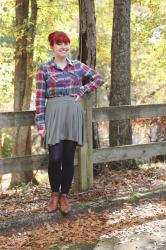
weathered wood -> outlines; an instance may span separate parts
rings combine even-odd
[[[166,116],[166,104],[154,104],[150,105],[128,105],[111,107],[93,108],[92,111],[92,122],[98,121],[109,120],[119,120],[139,118],[146,118],[155,117]],[[0,113],[0,128],[5,128],[21,126],[25,126],[34,125],[35,111],[25,111],[23,112],[4,112]]]
[[[166,142],[160,142],[147,144],[122,146],[100,149],[94,150],[93,152],[92,145],[92,121],[108,120],[131,119],[138,117],[138,118],[145,117],[153,117],[166,116],[166,104],[141,105],[135,106],[122,106],[103,108],[93,108],[93,120],[92,119],[92,108],[90,95],[84,96],[85,126],[86,128],[85,143],[84,147],[80,148],[78,155],[75,159],[76,170],[75,173],[75,190],[80,191],[86,190],[92,186],[93,182],[93,163],[98,163],[116,161],[121,160],[143,158],[147,158],[153,156],[166,154]],[[0,174],[12,173],[21,171],[43,169],[47,169],[48,161],[48,155],[31,155],[33,156],[28,156],[12,158],[0,159]],[[7,127],[34,125],[35,111],[26,111],[24,112],[8,112],[0,113],[0,128]]]
[[[93,162],[92,157],[93,153],[92,140],[92,101],[91,95],[86,95],[88,96],[84,96],[83,101],[84,110],[85,124],[85,141],[84,146],[79,148],[78,153],[78,165],[76,169],[75,176],[75,185],[74,187],[75,191],[81,191],[86,190],[92,186],[93,184]]]
[[[98,163],[104,163],[114,161],[130,159],[147,158],[153,156],[166,154],[166,141],[162,141],[164,142],[159,142],[147,144],[132,145],[112,147],[108,148],[96,149],[93,150],[93,163],[97,164]],[[28,170],[47,169],[48,161],[48,154],[43,154],[41,155],[36,155],[11,158],[0,159],[0,174],[4,174],[17,172],[24,171]],[[92,154],[87,148],[87,143],[85,146],[81,148],[77,159],[77,154],[74,162],[76,169],[75,176],[75,180],[76,190],[81,187],[85,188],[92,185],[93,179],[93,165],[90,157]],[[79,160],[81,160],[81,164],[77,167]]]
[[[93,163],[101,163],[115,161],[130,159],[138,159],[140,158],[144,159],[149,157],[158,155],[162,155],[166,154],[166,141],[162,141],[164,142],[159,142],[147,144],[131,145],[121,146],[98,149],[95,149],[93,152]]]
[[[0,128],[7,128],[12,127],[27,126],[34,125],[35,111],[25,111],[23,112],[4,112],[0,113]]]
[[[39,170],[46,169],[47,169],[48,157],[45,153],[44,155],[36,155],[24,156],[16,157],[1,159],[0,162],[0,174],[14,173],[24,171],[34,170],[41,169]]]
[[[93,108],[92,113],[92,120],[93,122],[97,121],[112,120],[121,120],[139,118],[148,118],[155,117],[166,116],[166,104],[154,104],[150,105],[130,105],[116,106],[97,108]]]
[[[42,154],[38,155],[32,155],[16,157],[0,159],[0,176],[1,174],[14,173],[23,171],[36,170],[47,170],[48,164],[48,154]],[[74,163],[76,165],[78,164],[77,159],[76,157]]]

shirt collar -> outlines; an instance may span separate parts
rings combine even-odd
[[[58,68],[58,67],[55,62],[54,57],[53,57],[50,62],[50,65],[54,67]],[[73,66],[73,62],[68,58],[66,58],[69,65]]]
[[[72,61],[73,60],[71,60],[68,58],[66,58],[69,65],[73,66],[74,65]]]

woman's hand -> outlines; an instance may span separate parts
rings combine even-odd
[[[38,133],[42,138],[44,138],[46,133],[45,129],[41,129],[43,130],[39,130]]]
[[[78,101],[80,101],[81,97],[77,95],[76,100],[75,98],[76,103]]]

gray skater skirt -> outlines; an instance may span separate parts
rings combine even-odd
[[[54,145],[62,140],[71,140],[77,142],[78,145],[82,146],[84,142],[84,114],[83,109],[79,101],[75,102],[75,97],[68,96],[65,96],[61,97],[55,97],[47,99],[46,110],[45,120],[46,124],[46,134],[45,138],[44,147],[48,149],[49,145]]]

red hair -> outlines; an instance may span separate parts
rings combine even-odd
[[[55,42],[56,43],[63,43],[67,44],[70,43],[70,40],[66,33],[61,31],[56,31],[54,32],[49,34],[48,39],[48,40],[50,44],[50,46],[53,46]]]

